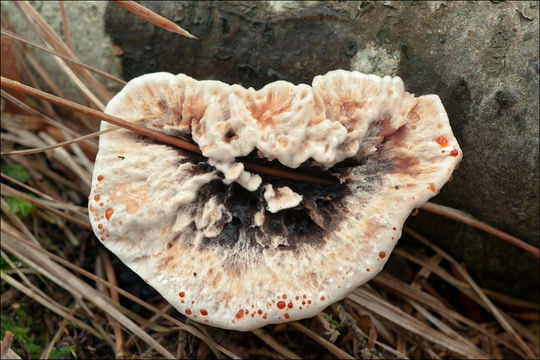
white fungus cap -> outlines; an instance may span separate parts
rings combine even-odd
[[[227,329],[248,330],[271,324],[311,317],[370,279],[380,271],[400,236],[403,223],[413,209],[421,206],[442,188],[463,156],[438,95],[415,97],[405,91],[401,79],[337,70],[314,78],[312,86],[277,81],[258,91],[216,81],[197,81],[187,76],[164,73],[148,74],[132,80],[107,104],[107,113],[174,136],[189,137],[198,144],[206,158],[156,142],[124,129],[101,135],[89,203],[90,219],[96,236],[125,263],[158,291],[179,311],[194,320]],[[326,170],[342,182],[336,185],[302,184],[248,173],[237,159],[253,152],[291,168],[307,164]],[[102,121],[101,130],[111,128],[110,124]]]

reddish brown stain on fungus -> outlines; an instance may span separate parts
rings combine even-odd
[[[282,299],[285,299],[283,300],[287,299],[287,295],[285,294],[283,294],[282,297]]]
[[[393,227],[393,231],[396,231],[398,229],[395,227]]]
[[[190,309],[186,309],[185,312],[186,315],[191,315],[192,313]]]
[[[457,157],[458,155],[458,151],[455,149],[450,152],[450,156]],[[456,168],[457,170],[457,167]]]
[[[105,216],[108,222],[109,221],[110,221],[111,216],[113,215],[114,211],[112,208],[108,208],[106,211]]]
[[[96,202],[100,200],[100,196],[99,195],[95,195],[94,198],[94,199]]]
[[[262,310],[260,309],[256,312],[260,315],[262,314]]]
[[[320,299],[321,301],[325,301],[325,297],[323,295]]]
[[[296,300],[298,301],[300,298],[299,296],[296,296],[295,299]]]
[[[429,188],[432,192],[436,192],[435,185],[432,183],[429,184]]]
[[[179,297],[182,297],[182,299],[185,295],[185,293],[183,292],[179,292]]]
[[[103,225],[101,224],[99,224],[98,227],[98,229],[101,229],[99,230],[103,229]]]
[[[436,140],[437,143],[442,147],[446,147],[448,144],[448,140],[443,136],[439,136]]]
[[[104,205],[103,201],[102,203],[101,201],[99,204],[100,207],[103,207]]]
[[[311,304],[312,303],[311,300],[308,300],[308,304]]]
[[[284,301],[280,301],[277,303],[277,307],[280,309],[284,309],[286,307],[286,303]]]
[[[244,311],[243,310],[239,310],[236,314],[236,316],[235,314],[236,319],[240,319],[243,318],[244,315]]]
[[[101,175],[99,175],[97,178],[98,181],[101,181],[105,178]]]
[[[384,259],[386,256],[386,252],[380,252],[379,254],[379,258]]]
[[[290,318],[289,314],[285,313],[287,314],[284,314],[285,319],[289,319]]]

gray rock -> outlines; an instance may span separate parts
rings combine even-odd
[[[122,60],[124,75],[128,79],[148,72],[163,71],[188,74],[198,79],[215,79],[259,88],[269,82],[280,79],[298,83],[310,83],[313,76],[338,68],[401,76],[409,91],[418,95],[434,93],[440,96],[447,110],[454,130],[464,152],[464,159],[452,182],[433,201],[467,211],[478,218],[537,246],[539,233],[538,144],[539,20],[537,2],[331,2],[281,2],[224,2],[142,3],[153,10],[168,17],[198,37],[199,41],[190,40],[157,28],[111,4],[106,13],[107,32],[124,52]],[[538,260],[525,252],[473,228],[433,215],[422,213],[408,221],[409,226],[416,228],[464,262],[482,285],[504,292],[538,301]]]

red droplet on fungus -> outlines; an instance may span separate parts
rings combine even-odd
[[[99,224],[98,227],[98,229],[101,229],[99,230],[103,229],[103,225],[101,224]]]
[[[379,258],[384,259],[386,256],[386,252],[379,252]]]
[[[186,309],[185,312],[186,315],[191,315],[192,313],[190,309]]]
[[[285,313],[287,314],[284,314],[285,319],[289,319],[290,318],[289,314]]]
[[[182,297],[186,296],[185,295],[185,293],[183,292],[179,292],[179,296]]]
[[[448,143],[447,139],[443,136],[439,136],[436,140],[436,141],[441,147],[445,147],[449,144]]]
[[[260,309],[256,312],[260,315],[262,314],[262,310]]]
[[[240,319],[244,316],[244,312],[243,310],[239,310],[236,314],[236,318],[239,319]]]
[[[458,151],[455,149],[450,152],[450,156],[457,157],[458,155]],[[457,170],[457,167],[456,168]]]
[[[287,308],[293,308],[293,303],[291,302],[289,302],[287,306],[289,307]]]
[[[282,297],[282,299],[285,299],[283,300],[287,299],[287,295],[285,294],[283,294]]]
[[[325,297],[323,295],[320,299],[321,301],[325,301]]]
[[[203,309],[201,309],[200,312],[202,316],[207,316],[208,314],[207,310]]]
[[[113,215],[114,211],[112,208],[108,208],[106,211],[105,216],[108,222],[109,221],[110,221],[111,216]]]
[[[94,199],[96,202],[100,200],[100,196],[99,195],[95,195],[94,198]]]
[[[98,181],[101,181],[105,178],[101,175],[99,175],[97,178]]]
[[[286,303],[284,301],[280,301],[277,303],[277,307],[280,309],[282,309],[286,307]]]

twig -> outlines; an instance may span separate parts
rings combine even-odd
[[[149,22],[150,22],[168,31],[177,33],[184,36],[189,38],[198,40],[199,39],[173,22],[143,6],[133,1],[119,1],[115,0],[116,3],[125,9]]]
[[[472,216],[458,210],[445,206],[429,202],[428,202],[422,206],[421,209],[432,213],[450,218],[472,226],[491,234],[525,250],[538,258],[540,257],[540,249],[521,240],[472,217]]]
[[[200,154],[201,152],[197,145],[182,140],[145,127],[135,123],[126,121],[117,117],[102,112],[76,103],[33,88],[15,81],[1,77],[1,85],[10,88],[17,89],[29,94],[75,111],[81,112],[92,117],[103,120],[156,140],[162,143]],[[276,176],[287,179],[304,182],[308,182],[328,185],[336,183],[332,180],[284,170],[260,165],[243,163],[247,169],[272,176]]]

